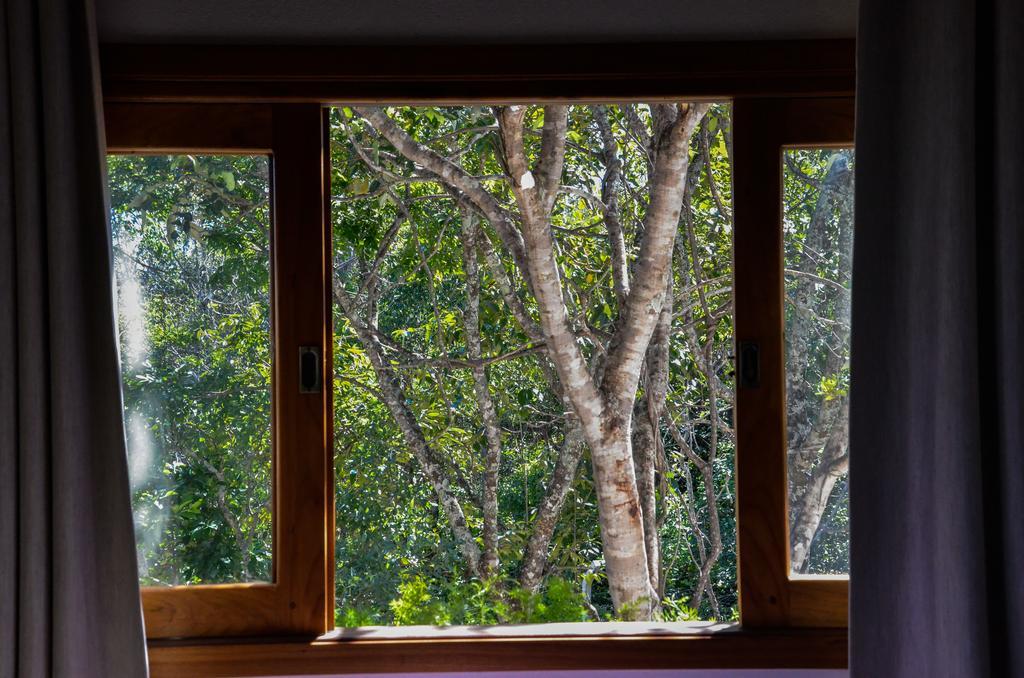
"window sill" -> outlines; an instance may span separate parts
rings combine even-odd
[[[469,640],[494,639],[567,638],[597,638],[705,635],[726,632],[736,632],[740,626],[734,623],[702,622],[581,622],[575,623],[511,624],[485,626],[374,626],[337,629],[320,637],[318,641],[387,640],[426,640],[449,639]]]
[[[523,670],[554,670],[724,668],[845,668],[847,664],[847,629],[741,629],[737,623],[629,623],[518,625],[495,627],[370,627],[337,630],[312,640],[271,638],[259,639],[150,641],[149,652],[152,678],[290,675],[325,675],[357,673]]]

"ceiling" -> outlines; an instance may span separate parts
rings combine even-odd
[[[95,0],[100,41],[107,43],[328,44],[471,43],[560,43],[823,38],[854,37],[856,24],[857,0],[563,0],[359,0]]]

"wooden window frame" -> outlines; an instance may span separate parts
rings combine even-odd
[[[477,629],[452,629],[429,634],[326,633],[333,627],[333,489],[330,379],[318,401],[284,398],[298,406],[275,408],[275,584],[229,585],[143,591],[153,676],[285,675],[360,672],[542,669],[711,668],[845,668],[848,580],[789,576],[782,323],[782,233],[781,148],[794,145],[829,145],[852,142],[853,40],[712,44],[659,44],[628,47],[638,55],[628,63],[606,57],[625,46],[536,47],[449,47],[431,50],[431,60],[419,58],[423,47],[302,48],[107,46],[101,49],[108,140],[112,151],[229,150],[271,152],[274,158],[274,398],[297,384],[297,346],[311,344],[322,347],[324,375],[331,374],[329,147],[326,107],[332,103],[487,103],[544,101],[731,100],[733,104],[733,174],[736,341],[757,341],[761,347],[761,388],[736,390],[739,624],[653,624],[643,627],[603,624],[556,636],[528,626],[499,636]],[[488,53],[488,72],[476,71],[481,50]]]
[[[264,154],[270,156],[271,270],[272,424],[272,581],[143,588],[142,603],[148,638],[240,636],[262,634],[323,634],[333,612],[333,567],[329,567],[333,533],[332,446],[328,443],[331,386],[327,379],[320,393],[299,393],[299,346],[318,346],[326,369],[330,344],[325,334],[330,328],[327,241],[322,203],[323,159],[321,107],[309,104],[254,105],[138,104],[119,103],[104,107],[108,153],[219,153]]]

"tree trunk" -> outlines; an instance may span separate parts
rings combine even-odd
[[[644,394],[639,400],[635,411],[633,431],[633,454],[643,517],[645,542],[652,588],[656,591],[661,591],[661,549],[657,508],[658,504],[657,470],[658,460],[663,454],[660,427],[668,385],[670,336],[673,310],[673,279],[670,272],[666,281],[666,293],[660,316],[648,348],[645,369],[645,383]]]
[[[565,437],[544,498],[538,508],[524,555],[519,576],[519,583],[522,588],[530,592],[538,591],[543,580],[544,572],[548,559],[548,548],[568,494],[571,489],[576,476],[576,472],[585,447],[580,428],[568,417]]]
[[[497,492],[502,450],[501,436],[497,413],[489,389],[489,383],[485,366],[477,362],[472,369],[475,399],[482,421],[487,451],[485,457],[481,503],[483,523],[483,556],[481,568],[484,577],[493,577],[499,575],[498,540],[498,496]],[[477,250],[478,227],[476,217],[470,210],[462,209],[462,233],[461,234],[467,301],[463,315],[466,338],[467,357],[472,361],[479,361],[482,356],[482,344],[479,327],[480,283]]]
[[[602,190],[601,199],[605,206],[604,213],[604,221],[608,237],[611,260],[613,283],[618,306],[623,306],[629,293],[628,264],[624,230],[622,226],[619,204],[619,192],[622,181],[622,163],[617,152],[617,143],[610,123],[606,106],[594,106],[592,110],[602,138],[605,171],[602,181]]]
[[[806,572],[811,547],[835,484],[840,477],[847,472],[849,464],[848,445],[848,417],[840,417],[826,444],[822,459],[816,466],[795,503],[791,532],[791,568],[793,572]]]
[[[803,442],[810,437],[819,413],[813,385],[804,378],[810,359],[810,343],[815,330],[813,317],[817,268],[821,253],[829,249],[827,227],[836,196],[850,189],[851,172],[845,163],[835,162],[821,184],[817,202],[809,223],[797,269],[799,275],[789,299],[793,305],[793,314],[787,329],[786,379],[788,392],[787,405],[787,435],[789,448],[797,466],[812,464],[812,460],[806,458],[808,454],[816,454],[821,447],[811,450]]]

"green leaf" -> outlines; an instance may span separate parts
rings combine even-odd
[[[229,171],[221,171],[218,175],[224,183],[227,190],[230,192],[234,191],[236,187],[236,182],[235,177],[233,173]]]

